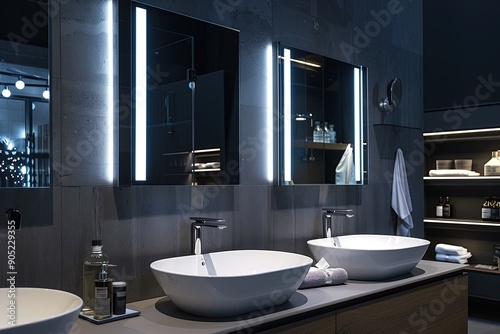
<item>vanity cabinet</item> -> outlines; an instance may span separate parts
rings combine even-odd
[[[430,283],[349,306],[300,321],[290,323],[262,332],[268,334],[308,334],[317,333],[324,334],[371,333],[418,333],[422,332],[429,333],[467,333],[468,323],[468,275],[460,275]]]
[[[166,296],[129,303],[127,308],[141,312],[139,316],[112,322],[104,325],[97,325],[79,318],[74,326],[82,334],[155,333],[198,334],[258,333],[273,334],[334,334],[395,333],[402,334],[423,332],[428,333],[466,333],[468,313],[468,274],[464,273],[465,265],[423,260],[409,273],[392,279],[377,281],[349,281],[341,285],[297,290],[287,302],[275,308],[268,305],[249,313],[227,318],[207,318],[191,315],[178,310]]]
[[[468,276],[463,276],[437,282],[357,305],[337,311],[336,320],[336,334],[355,333],[414,333],[467,333],[468,306],[467,285]]]
[[[291,321],[290,323],[271,329],[263,331],[260,333],[269,334],[332,334],[336,333],[336,312],[330,312],[315,316],[299,321]]]

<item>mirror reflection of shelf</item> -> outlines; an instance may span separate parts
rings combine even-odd
[[[334,150],[345,151],[347,147],[350,144],[346,143],[330,143],[318,142],[299,140],[294,140],[294,143],[293,141],[295,147],[304,147],[314,149]]]
[[[204,149],[194,150],[193,153],[194,156],[193,171],[198,173],[203,172],[217,172],[221,171],[221,148],[211,148],[209,149]]]

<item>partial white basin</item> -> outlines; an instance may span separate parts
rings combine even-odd
[[[260,309],[269,312],[272,307],[286,302],[301,284],[312,262],[311,258],[306,256],[287,252],[260,250],[235,250],[229,251],[209,253],[200,255],[191,255],[164,259],[153,262],[150,266],[157,281],[171,301],[180,309],[186,312],[201,316],[218,317],[233,316]]]
[[[69,333],[80,312],[83,303],[81,298],[73,294],[64,291],[38,288],[23,288],[19,287],[14,289],[4,288],[0,289],[0,304],[4,312],[4,316],[0,317],[0,332],[8,334],[49,333]]]
[[[316,261],[319,261],[322,257],[329,263],[330,267],[339,267],[343,268],[347,271],[349,279],[358,280],[381,280],[409,273],[423,257],[430,243],[428,240],[416,238],[387,235],[359,234],[309,240],[307,243]]]

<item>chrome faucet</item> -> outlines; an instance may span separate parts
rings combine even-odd
[[[194,221],[191,225],[191,239],[192,253],[197,255],[201,255],[201,227],[212,227],[220,229],[224,229],[227,227],[224,219],[211,218],[197,217],[190,217],[190,219]]]
[[[340,215],[348,217],[346,218],[350,218],[354,217],[353,210],[351,209],[340,209],[326,208],[321,209],[324,210],[323,217],[322,227],[323,229],[323,238],[328,238],[332,237],[332,224],[333,216],[336,215]]]

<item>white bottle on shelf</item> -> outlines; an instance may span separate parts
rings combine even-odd
[[[323,142],[323,130],[320,125],[320,121],[316,121],[314,122],[315,126],[313,132],[313,142]]]
[[[330,124],[329,127],[330,143],[336,143],[337,141],[336,131],[334,129],[334,125],[332,124]]]
[[[500,162],[499,155],[498,151],[492,151],[492,157],[484,166],[484,176],[496,176],[500,175]]]
[[[327,122],[324,122],[323,131],[323,142],[326,143],[330,143],[330,136],[328,124]]]

